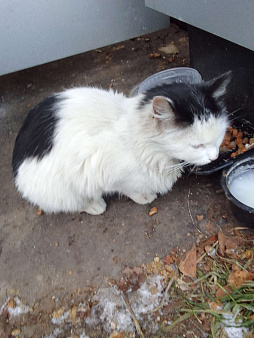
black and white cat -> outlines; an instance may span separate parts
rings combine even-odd
[[[127,196],[139,204],[151,203],[160,194],[166,194],[181,175],[183,166],[191,164],[198,165],[207,164],[218,157],[219,149],[229,122],[222,98],[230,81],[230,71],[213,80],[194,85],[179,83],[161,85],[129,99],[122,94],[100,89],[85,87],[70,89],[47,98],[30,111],[16,139],[12,161],[15,184],[22,196],[48,213],[84,211],[93,215],[102,214],[106,209],[106,204],[102,196],[116,192]]]

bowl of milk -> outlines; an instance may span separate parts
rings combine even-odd
[[[245,157],[235,161],[233,165],[223,171],[221,178],[221,184],[227,197],[231,203],[233,213],[239,220],[249,227],[254,227],[254,156],[248,156],[248,152],[246,152]]]

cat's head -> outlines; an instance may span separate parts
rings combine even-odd
[[[169,153],[173,157],[195,165],[202,165],[207,164],[218,158],[220,143],[221,145],[229,122],[225,105],[223,101],[223,96],[230,81],[231,77],[231,72],[227,72],[219,77],[207,82],[203,82],[200,84],[192,85],[181,83],[169,84],[156,87],[148,91],[144,94],[143,103],[152,103],[153,116],[157,128],[163,136],[163,140],[165,148]]]

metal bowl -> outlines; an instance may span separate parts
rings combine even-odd
[[[224,191],[226,196],[230,202],[232,209],[232,211],[236,218],[238,218],[245,226],[250,227],[254,227],[254,208],[247,205],[241,202],[231,193],[230,189],[230,185],[235,178],[249,170],[254,170],[254,157],[253,153],[248,155],[247,151],[244,158],[238,160],[236,159],[234,163],[229,167],[223,170],[221,178],[221,185]],[[254,190],[252,193],[254,194]]]

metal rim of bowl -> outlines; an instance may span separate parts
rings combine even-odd
[[[223,170],[220,182],[223,189],[227,198],[234,204],[239,208],[250,213],[250,214],[254,214],[254,208],[250,207],[243,203],[233,196],[229,189],[227,185],[227,179],[230,174],[235,168],[240,166],[244,164],[250,160],[252,158],[246,158],[244,159],[239,161],[235,160],[237,161],[229,167]]]

